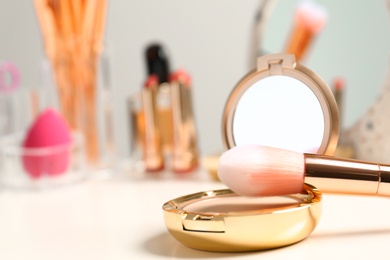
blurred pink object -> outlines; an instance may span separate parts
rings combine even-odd
[[[25,170],[33,178],[40,178],[42,175],[55,176],[65,173],[68,168],[70,160],[70,152],[72,141],[70,130],[62,116],[52,108],[48,108],[39,115],[29,130],[23,143],[23,147],[25,148],[25,154],[22,159]]]
[[[5,93],[14,91],[15,89],[19,87],[20,83],[20,74],[19,70],[15,64],[11,62],[7,61],[0,61],[0,92],[1,92]]]

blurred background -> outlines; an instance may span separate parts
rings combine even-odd
[[[109,4],[105,40],[106,45],[105,52],[109,57],[114,103],[115,138],[120,156],[129,156],[130,138],[129,116],[126,100],[134,93],[140,90],[146,75],[144,52],[147,45],[153,42],[159,42],[167,49],[171,69],[185,68],[193,77],[193,101],[199,137],[200,154],[209,154],[224,150],[221,135],[221,122],[224,105],[230,92],[241,77],[251,70],[250,57],[255,16],[261,1],[257,0],[237,1],[227,0],[201,1],[158,0],[130,1],[110,0]],[[335,77],[342,77],[346,83],[346,91],[344,95],[342,128],[351,127],[367,110],[375,100],[386,79],[388,68],[390,40],[387,1],[351,0],[316,1],[325,7],[327,15],[326,24],[316,38],[303,62],[310,68],[318,73],[330,86]],[[21,87],[26,88],[42,88],[42,64],[45,56],[40,29],[32,0],[0,0],[0,60],[9,60],[18,65],[21,72]],[[291,29],[294,12],[298,1],[274,1],[269,18],[264,26],[264,34],[257,46],[266,53],[281,52]]]

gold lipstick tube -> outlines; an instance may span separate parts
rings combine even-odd
[[[381,196],[390,197],[390,165],[384,165],[376,163],[347,159],[338,158],[314,154],[305,154],[305,181],[317,187],[323,192],[342,194],[367,195]]]
[[[171,154],[173,141],[173,134],[171,101],[170,84],[166,83],[163,83],[158,86],[157,105],[157,111],[159,120],[158,123],[159,130],[160,132],[162,145],[164,154],[168,156]]]
[[[183,71],[179,71],[172,75],[171,86],[171,91],[173,134],[172,166],[172,170],[178,173],[189,172],[195,169],[198,165],[198,158],[197,137],[194,116],[193,114],[190,81],[189,76]]]
[[[146,171],[151,172],[161,171],[164,167],[164,162],[160,132],[158,126],[158,121],[156,105],[157,87],[158,81],[150,82],[150,78],[148,83],[146,83],[145,87],[142,91],[142,99],[144,114],[144,146],[143,154]]]

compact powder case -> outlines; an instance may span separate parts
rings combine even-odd
[[[280,197],[269,197],[249,198],[238,196],[228,189],[196,193],[171,200],[163,205],[165,223],[170,233],[183,244],[189,247],[206,251],[227,252],[254,251],[280,247],[295,243],[307,237],[315,229],[321,214],[321,194],[312,186],[306,185],[303,193]]]
[[[258,58],[257,69],[244,76],[234,88],[226,103],[223,118],[223,139],[227,149],[243,144],[255,144],[272,146],[302,152],[311,152],[320,154],[333,155],[337,144],[339,129],[338,109],[332,92],[319,76],[307,68],[295,62],[295,55],[283,54],[270,54]],[[305,184],[304,189],[301,193],[284,196],[251,198],[239,196],[228,189],[201,192],[180,197],[167,202],[163,206],[164,218],[167,229],[176,239],[186,246],[201,250],[223,252],[236,252],[262,250],[285,246],[304,240],[316,227],[321,215],[321,192],[309,184]]]

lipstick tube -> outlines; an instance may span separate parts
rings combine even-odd
[[[342,194],[367,195],[372,195],[390,197],[390,165],[386,165],[349,159],[345,159],[313,154],[305,154],[305,182],[314,185],[323,192]]]
[[[144,160],[145,168],[147,172],[154,172],[161,171],[164,167],[164,161],[162,149],[161,137],[160,132],[158,126],[158,120],[156,104],[156,100],[158,88],[158,79],[156,75],[150,75],[147,80],[141,93],[143,106],[144,118],[144,143],[143,156]]]
[[[169,62],[168,56],[165,50],[164,46],[158,43],[154,43],[147,46],[145,53],[146,67],[148,75],[152,75],[153,74],[157,75],[159,83],[158,89],[157,102],[157,108],[159,120],[159,127],[161,136],[161,140],[164,154],[169,155],[171,152],[173,140],[172,127],[172,118],[170,98],[170,94],[169,73],[170,73]]]
[[[157,111],[159,120],[158,125],[160,132],[162,145],[164,154],[167,155],[171,154],[172,148],[173,138],[172,119],[171,102],[170,83],[163,83],[158,86],[157,102]]]
[[[192,105],[191,88],[191,80],[188,74],[183,70],[179,70],[171,75],[170,79],[171,83],[171,98],[172,112],[173,134],[172,165],[173,172],[180,173],[190,172],[198,166],[198,158],[197,137],[194,117]]]

